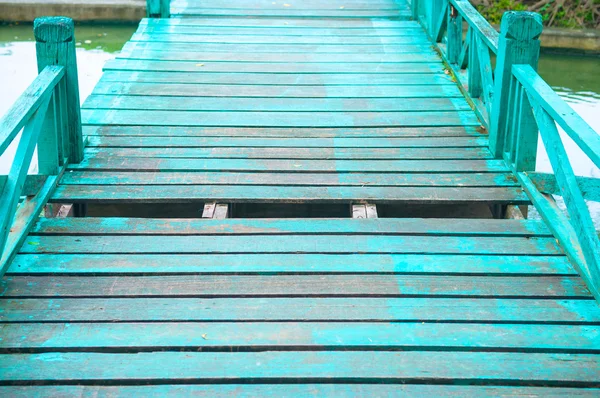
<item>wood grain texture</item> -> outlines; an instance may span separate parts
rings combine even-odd
[[[425,18],[408,19],[413,12],[405,0],[307,0],[286,3],[268,0],[172,0],[169,13],[156,7],[115,60],[107,62],[104,75],[82,109],[83,131],[88,138],[82,163],[70,163],[50,201],[91,205],[89,209],[170,207],[174,218],[87,217],[42,219],[29,232],[0,284],[0,394],[11,396],[394,396],[400,394],[427,396],[595,396],[600,383],[600,308],[569,258],[574,251],[555,240],[556,226],[538,220],[385,218],[395,208],[424,204],[480,206],[530,203],[521,185],[525,179],[489,150],[488,134],[456,83],[465,76],[449,72],[429,38],[444,39],[454,67],[477,61],[481,79],[492,82],[489,43],[498,42],[474,8],[455,0],[420,1]],[[230,218],[250,208],[303,208],[322,203],[340,210],[348,218]],[[472,26],[464,47],[460,35],[461,19]],[[363,208],[365,219],[350,218],[351,206]],[[197,212],[197,218],[177,218],[184,207]],[[490,98],[492,88],[472,86]],[[488,57],[474,57],[480,46]],[[368,217],[375,205],[379,218]],[[430,23],[426,33],[417,21]]]
[[[384,273],[426,273],[487,275],[491,274],[526,275],[578,275],[565,256],[541,255],[483,255],[461,254],[456,255],[430,254],[365,254],[350,256],[343,254],[305,254],[301,253],[253,254],[238,255],[234,254],[131,254],[83,254],[17,254],[7,274],[120,274],[124,273],[133,274],[227,274],[246,273],[277,274],[320,273],[357,273],[361,274]]]
[[[388,396],[400,393],[409,395],[422,396],[461,397],[496,397],[500,395],[510,397],[526,396],[531,397],[596,397],[600,390],[593,388],[562,388],[487,386],[416,385],[404,384],[389,385],[363,384],[346,384],[258,385],[244,384],[222,385],[171,385],[153,386],[0,386],[0,393],[13,397],[28,397],[42,393],[48,397],[78,396],[83,397],[107,397],[121,394],[132,397],[174,397],[191,395],[201,397],[228,397],[235,395],[242,397],[274,396],[285,397],[296,397],[300,395],[335,395],[341,397],[370,396]]]

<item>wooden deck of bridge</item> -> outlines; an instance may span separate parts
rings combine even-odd
[[[543,221],[488,219],[348,218],[304,219],[201,219],[187,210],[201,211],[204,202],[255,203],[266,209],[284,203],[346,206],[366,202],[382,205],[523,204],[529,201],[503,160],[492,159],[484,130],[418,23],[411,20],[404,0],[243,0],[175,1],[170,19],[144,20],[116,59],[107,63],[103,77],[81,110],[88,142],[83,163],[70,165],[54,194],[53,202],[86,204],[96,217],[39,219],[2,281],[0,337],[2,396],[33,395],[240,396],[349,395],[388,396],[406,393],[425,396],[596,395],[600,378],[600,309]],[[131,214],[145,204],[168,207],[173,218],[100,217],[103,211],[126,204]]]

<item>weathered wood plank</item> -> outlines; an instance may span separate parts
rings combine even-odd
[[[31,322],[34,317],[36,322],[85,322],[216,321],[338,321],[415,322],[464,321],[489,323],[508,322],[583,324],[600,324],[600,308],[594,300],[539,299],[407,298],[301,298],[270,298],[227,298],[211,299],[189,298],[95,298],[3,299],[3,321],[8,323],[21,322]],[[0,368],[6,370],[6,365]]]
[[[186,274],[193,273],[218,273],[222,274],[241,273],[283,274],[288,273],[429,273],[455,274],[460,273],[486,275],[492,274],[527,275],[578,275],[565,256],[513,256],[501,254],[493,256],[483,255],[471,255],[371,254],[364,254],[351,256],[331,254],[246,254],[242,256],[231,254],[201,255],[154,255],[132,254],[123,255],[109,254],[72,255],[66,254],[17,254],[7,274],[43,274],[47,273],[88,274],[113,274],[130,273],[135,274],[168,273]]]
[[[185,33],[155,34],[135,33],[128,45],[124,47],[127,51],[141,44],[141,48],[148,48],[147,43],[152,48],[161,48],[167,43],[184,43],[190,45],[190,51],[196,51],[201,45],[210,44],[238,45],[238,50],[244,52],[245,46],[261,45],[268,52],[274,52],[268,45],[280,46],[285,45],[298,50],[304,47],[313,46],[337,47],[339,51],[345,48],[344,52],[358,50],[354,47],[380,48],[384,47],[391,49],[390,53],[406,52],[412,46],[419,48],[425,53],[431,54],[431,49],[427,37],[421,32],[415,31],[416,35],[406,36],[323,36],[298,34],[298,31],[295,36],[279,35],[276,31],[266,35],[239,35],[223,34],[219,32],[209,35],[197,35]]]
[[[248,236],[244,235],[212,236],[198,236],[191,240],[185,236],[113,236],[109,235],[95,236],[52,236],[28,236],[19,253],[53,253],[74,254],[78,253],[151,254],[172,253],[176,254],[213,253],[358,253],[447,254],[489,254],[516,255],[561,255],[562,250],[553,238],[541,237],[499,237],[431,236],[346,236],[341,240],[338,235],[310,235],[296,236],[290,235]]]
[[[179,349],[200,348],[207,351],[235,347],[273,348],[278,349],[300,348],[339,349],[395,349],[402,348],[407,350],[442,349],[447,350],[465,348],[476,350],[491,348],[498,350],[541,351],[588,351],[597,352],[600,335],[600,327],[589,325],[527,325],[427,323],[328,323],[321,322],[295,323],[200,323],[179,322],[171,324],[159,323],[110,323],[6,324],[0,325],[0,332],[4,337],[0,342],[0,349],[48,351],[54,348],[69,349],[93,348],[97,350],[133,348],[139,350],[163,347]]]
[[[174,96],[165,98],[164,96],[114,95],[107,95],[95,94],[88,97],[83,107],[85,109],[155,110],[202,111],[270,111],[319,112],[327,111],[332,112],[390,112],[419,111],[463,111],[471,109],[466,101],[461,98],[366,98],[362,99],[354,98],[273,98],[265,97],[260,99],[244,97],[226,97]],[[188,88],[198,88],[191,84]]]
[[[31,354],[14,354],[1,357],[1,378],[5,381],[32,381],[45,382],[65,380],[132,380],[141,381],[157,379],[194,381],[199,382],[216,380],[234,382],[254,379],[272,382],[291,380],[379,381],[398,382],[410,380],[429,382],[442,380],[461,381],[477,380],[498,381],[509,381],[513,384],[542,385],[555,384],[559,382],[582,386],[595,384],[600,370],[600,363],[595,355],[581,354],[468,353],[406,352],[279,352],[233,353],[158,352],[135,354],[65,353]]]
[[[413,187],[409,188],[373,186],[366,187],[348,186],[272,186],[206,185],[162,185],[158,186],[138,185],[120,185],[116,186],[98,185],[61,185],[56,190],[50,202],[121,203],[187,203],[201,201],[219,201],[231,203],[252,202],[303,203],[345,203],[353,201],[369,201],[376,204],[389,203],[434,204],[471,203],[530,204],[529,199],[520,187]]]
[[[436,174],[403,174],[389,173],[385,174],[351,173],[340,174],[328,173],[205,173],[183,172],[179,173],[165,172],[156,173],[140,172],[119,172],[73,171],[64,176],[61,180],[61,185],[213,185],[284,185],[288,186],[299,185],[324,186],[359,186],[363,187],[382,186],[435,186],[480,187],[515,186],[519,185],[511,174],[486,173],[456,174],[452,173]]]
[[[229,10],[202,8],[172,8],[172,15],[177,18],[182,17],[278,17],[301,18],[330,19],[365,18],[365,19],[378,18],[401,18],[406,19],[410,18],[410,12],[397,10],[375,10],[371,11],[365,10],[353,10],[349,13],[339,9],[335,10],[313,10],[299,9],[295,10],[290,8],[286,9],[248,10],[240,10],[233,9]]]
[[[208,72],[201,73],[185,72],[172,72],[168,73],[137,71],[123,71],[107,70],[100,79],[104,82],[121,82],[203,84],[247,84],[251,82],[255,85],[380,85],[455,85],[450,76],[441,73],[437,74],[403,74],[399,73],[377,74],[369,73],[355,74],[337,74],[333,73],[325,74],[303,74],[283,73],[279,74],[249,73],[230,73]]]
[[[567,298],[593,298],[580,277],[559,276],[533,277],[420,275],[283,275],[261,276],[254,275],[232,276],[180,275],[140,276],[121,276],[9,276],[0,281],[0,290],[2,297],[40,298],[51,297],[61,298],[110,297],[189,297],[208,298],[231,297],[440,297],[459,297],[468,296],[504,298],[508,297]]]
[[[337,148],[365,147],[374,148],[391,147],[395,148],[414,147],[426,148],[449,147],[484,147],[488,141],[481,137],[458,137],[406,138],[371,138],[367,140],[360,138],[247,138],[229,137],[225,138],[205,137],[121,137],[93,136],[88,138],[88,146],[93,147],[154,147],[158,148],[175,147],[243,147],[268,148],[274,147],[297,148],[332,148],[334,153]]]
[[[176,34],[197,35],[201,38],[211,35],[232,35],[255,36],[268,36],[275,35],[279,37],[284,36],[307,36],[330,37],[349,37],[353,36],[366,37],[402,37],[406,36],[415,37],[426,37],[422,28],[414,26],[407,26],[400,29],[392,27],[388,28],[356,28],[339,26],[334,28],[320,27],[312,27],[296,28],[288,26],[239,26],[235,27],[227,26],[200,26],[177,24],[179,25],[139,24],[136,33],[155,36],[157,35]]]
[[[572,397],[597,397],[600,390],[593,388],[562,388],[487,386],[420,385],[402,384],[303,384],[299,385],[289,384],[284,385],[268,384],[257,385],[247,384],[234,384],[230,385],[165,385],[141,386],[0,386],[0,394],[11,397],[20,398],[42,395],[49,397],[63,397],[67,396],[90,397],[105,397],[121,395],[131,397],[175,397],[186,396],[209,397],[230,397],[234,395],[253,397],[263,396],[294,397],[303,395],[316,396],[335,395],[341,397],[372,396],[392,396],[398,393],[417,396],[458,397],[469,397],[484,398],[501,396],[508,397],[551,397],[555,398],[567,396]]]
[[[92,124],[141,125],[139,124],[162,126],[167,122],[169,126],[244,127],[252,126],[261,127],[374,127],[441,126],[480,126],[479,121],[473,111],[415,112],[346,112],[342,113],[326,112],[228,112],[226,119],[221,112],[152,111],[134,110],[101,110],[82,109],[82,117],[85,124]]]
[[[166,61],[205,62],[244,62],[251,63],[255,62],[292,63],[327,63],[348,62],[380,65],[387,63],[416,63],[420,62],[427,63],[436,61],[437,54],[429,48],[412,48],[405,46],[406,52],[396,53],[385,52],[379,53],[348,53],[334,52],[330,53],[308,52],[304,53],[294,52],[288,52],[283,55],[279,52],[251,52],[252,48],[232,53],[224,52],[207,52],[190,50],[186,51],[159,51],[145,50],[127,51],[120,54],[116,57],[120,59]]]
[[[130,147],[94,147],[88,146],[85,152],[88,159],[96,158],[133,157],[160,158],[233,158],[262,159],[322,159],[353,160],[429,159],[458,159],[462,160],[475,159],[490,159],[491,155],[487,147],[436,147],[435,149],[418,147],[400,147],[374,148],[362,147],[340,148],[258,147]],[[386,175],[371,175],[371,178],[386,178]],[[339,180],[345,180],[347,176],[338,173]],[[397,176],[401,179],[412,177],[408,175]]]
[[[196,18],[151,19],[143,19],[139,25],[158,26],[176,26],[229,27],[277,27],[289,29],[324,28],[355,29],[355,28],[368,29],[391,28],[420,28],[419,22],[404,20],[374,19],[366,19],[354,20],[350,19],[342,20],[295,19],[291,18],[245,18],[225,17],[221,18],[200,17]]]
[[[179,136],[194,137],[198,136],[211,137],[254,137],[277,138],[290,137],[303,138],[318,138],[351,137],[371,138],[416,137],[424,136],[431,137],[458,137],[462,136],[479,137],[486,136],[486,132],[479,127],[467,126],[453,126],[435,127],[431,126],[415,127],[381,127],[359,128],[279,128],[257,127],[248,128],[244,127],[209,127],[145,126],[138,125],[134,126],[97,125],[95,126],[84,126],[83,130],[87,136],[97,135],[116,136],[122,135],[129,136]]]
[[[198,62],[180,61],[163,61],[116,59],[105,63],[104,70],[155,71],[162,72],[166,71],[187,72],[201,72],[256,73],[266,73],[270,74],[283,73],[287,74],[292,73],[302,74],[309,73],[314,74],[349,73],[353,74],[360,73],[382,74],[397,73],[444,73],[443,64],[435,62],[427,63],[422,62],[412,63],[380,63],[382,64],[348,62],[340,64],[332,63],[267,63],[253,62],[249,63],[233,62],[212,62],[204,63],[200,66]]]
[[[122,234],[129,235],[234,235],[305,234],[342,234],[346,235],[367,234],[390,234],[469,235],[514,236],[553,236],[544,222],[535,220],[483,219],[463,219],[407,218],[400,219],[382,218],[370,220],[330,219],[232,219],[224,221],[189,219],[149,219],[117,217],[113,218],[104,217],[100,218],[88,217],[84,218],[41,218],[30,233],[34,235],[99,235],[103,234],[116,235]]]
[[[117,95],[135,95],[169,97],[256,97],[267,98],[271,97],[280,98],[426,98],[430,97],[459,98],[463,99],[457,87],[450,85],[381,86],[377,85],[363,86],[312,86],[282,85],[278,86],[254,85],[250,84],[224,85],[210,84],[201,86],[189,84],[136,83],[99,82],[94,89],[94,94]]]
[[[69,164],[69,169],[92,170],[151,171],[253,171],[299,172],[378,172],[382,173],[391,172],[463,172],[467,170],[471,172],[509,172],[508,168],[504,161],[495,159],[489,160],[349,160],[308,160],[298,159],[293,162],[274,159],[184,159],[156,158],[111,158],[107,159],[98,157],[84,159],[80,164]]]
[[[215,8],[224,9],[241,9],[245,10],[252,9],[272,9],[287,10],[283,7],[292,7],[295,9],[324,10],[335,10],[342,8],[349,12],[362,9],[369,10],[395,10],[406,7],[406,2],[399,3],[392,0],[376,0],[372,1],[358,0],[332,0],[325,2],[314,0],[303,0],[301,3],[291,4],[284,6],[284,3],[277,3],[270,0],[262,0],[242,1],[235,4],[225,0],[213,0],[209,3],[198,1],[181,1],[173,0],[171,3],[180,8],[186,7],[211,9]]]
[[[281,48],[289,49],[293,52],[317,53],[338,52],[346,53],[350,52],[358,54],[362,52],[389,53],[406,53],[411,52],[427,54],[432,54],[431,45],[423,33],[412,36],[306,36],[302,35],[288,36],[283,35],[278,36],[276,31],[265,35],[228,35],[216,34],[199,36],[185,33],[157,34],[136,33],[128,44],[123,47],[126,52],[143,49],[147,50],[168,51],[168,45],[175,44],[173,51],[183,51],[187,45],[191,52],[211,52],[212,47],[218,52],[222,52],[226,49],[236,50],[242,52],[250,52],[255,49],[259,52],[272,53]],[[283,59],[288,54],[281,54]],[[217,45],[224,45],[219,49]]]

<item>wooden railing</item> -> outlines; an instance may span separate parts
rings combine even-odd
[[[170,0],[146,0],[146,9],[148,18],[170,18]]]
[[[575,176],[557,128],[557,123],[592,161],[596,166],[600,168],[600,135],[581,119],[543,80],[536,72],[540,49],[539,37],[542,32],[542,20],[538,14],[527,12],[508,12],[503,15],[499,33],[487,22],[467,0],[412,0],[412,17],[421,23],[456,78],[462,91],[471,102],[482,123],[489,131],[490,150],[496,158],[503,158],[516,174],[527,194],[562,245],[595,297],[600,301],[600,244],[585,200],[600,201],[600,179]],[[555,174],[535,173],[538,138],[540,134]],[[564,198],[566,213],[559,209],[551,195],[559,195]],[[465,35],[463,25],[468,27]]]
[[[471,100],[483,124],[488,128],[491,111],[494,86],[492,59],[498,51],[499,34],[478,12],[467,0],[412,0],[412,10],[413,18],[421,23],[433,42],[437,43],[439,49],[465,93]],[[465,35],[463,35],[463,20],[468,27]]]
[[[504,158],[517,174],[517,177],[539,212],[558,239],[597,299],[600,300],[600,242],[587,206],[584,200],[600,201],[600,178],[576,177],[560,136],[557,124],[575,142],[597,167],[600,167],[600,136],[555,93],[529,65],[513,65],[510,86],[511,99],[506,121],[510,126],[506,130]],[[538,129],[550,161],[554,174],[536,173],[534,167],[523,169],[520,165],[520,145],[532,138],[526,138],[533,131],[537,139]],[[549,194],[556,194],[563,197],[566,208],[566,215],[558,208]]]
[[[9,110],[0,120],[0,156],[4,153],[11,143],[21,134],[8,176],[0,176],[0,276],[4,274],[7,266],[48,200],[68,162],[80,162],[83,156],[83,149],[73,20],[62,17],[37,18],[34,27],[39,75]],[[27,175],[37,146],[38,175]]]

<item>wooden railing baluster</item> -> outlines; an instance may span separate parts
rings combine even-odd
[[[462,45],[462,17],[458,13],[456,9],[453,5],[448,6],[447,23],[447,43],[448,61],[452,64],[456,64],[458,63]]]

